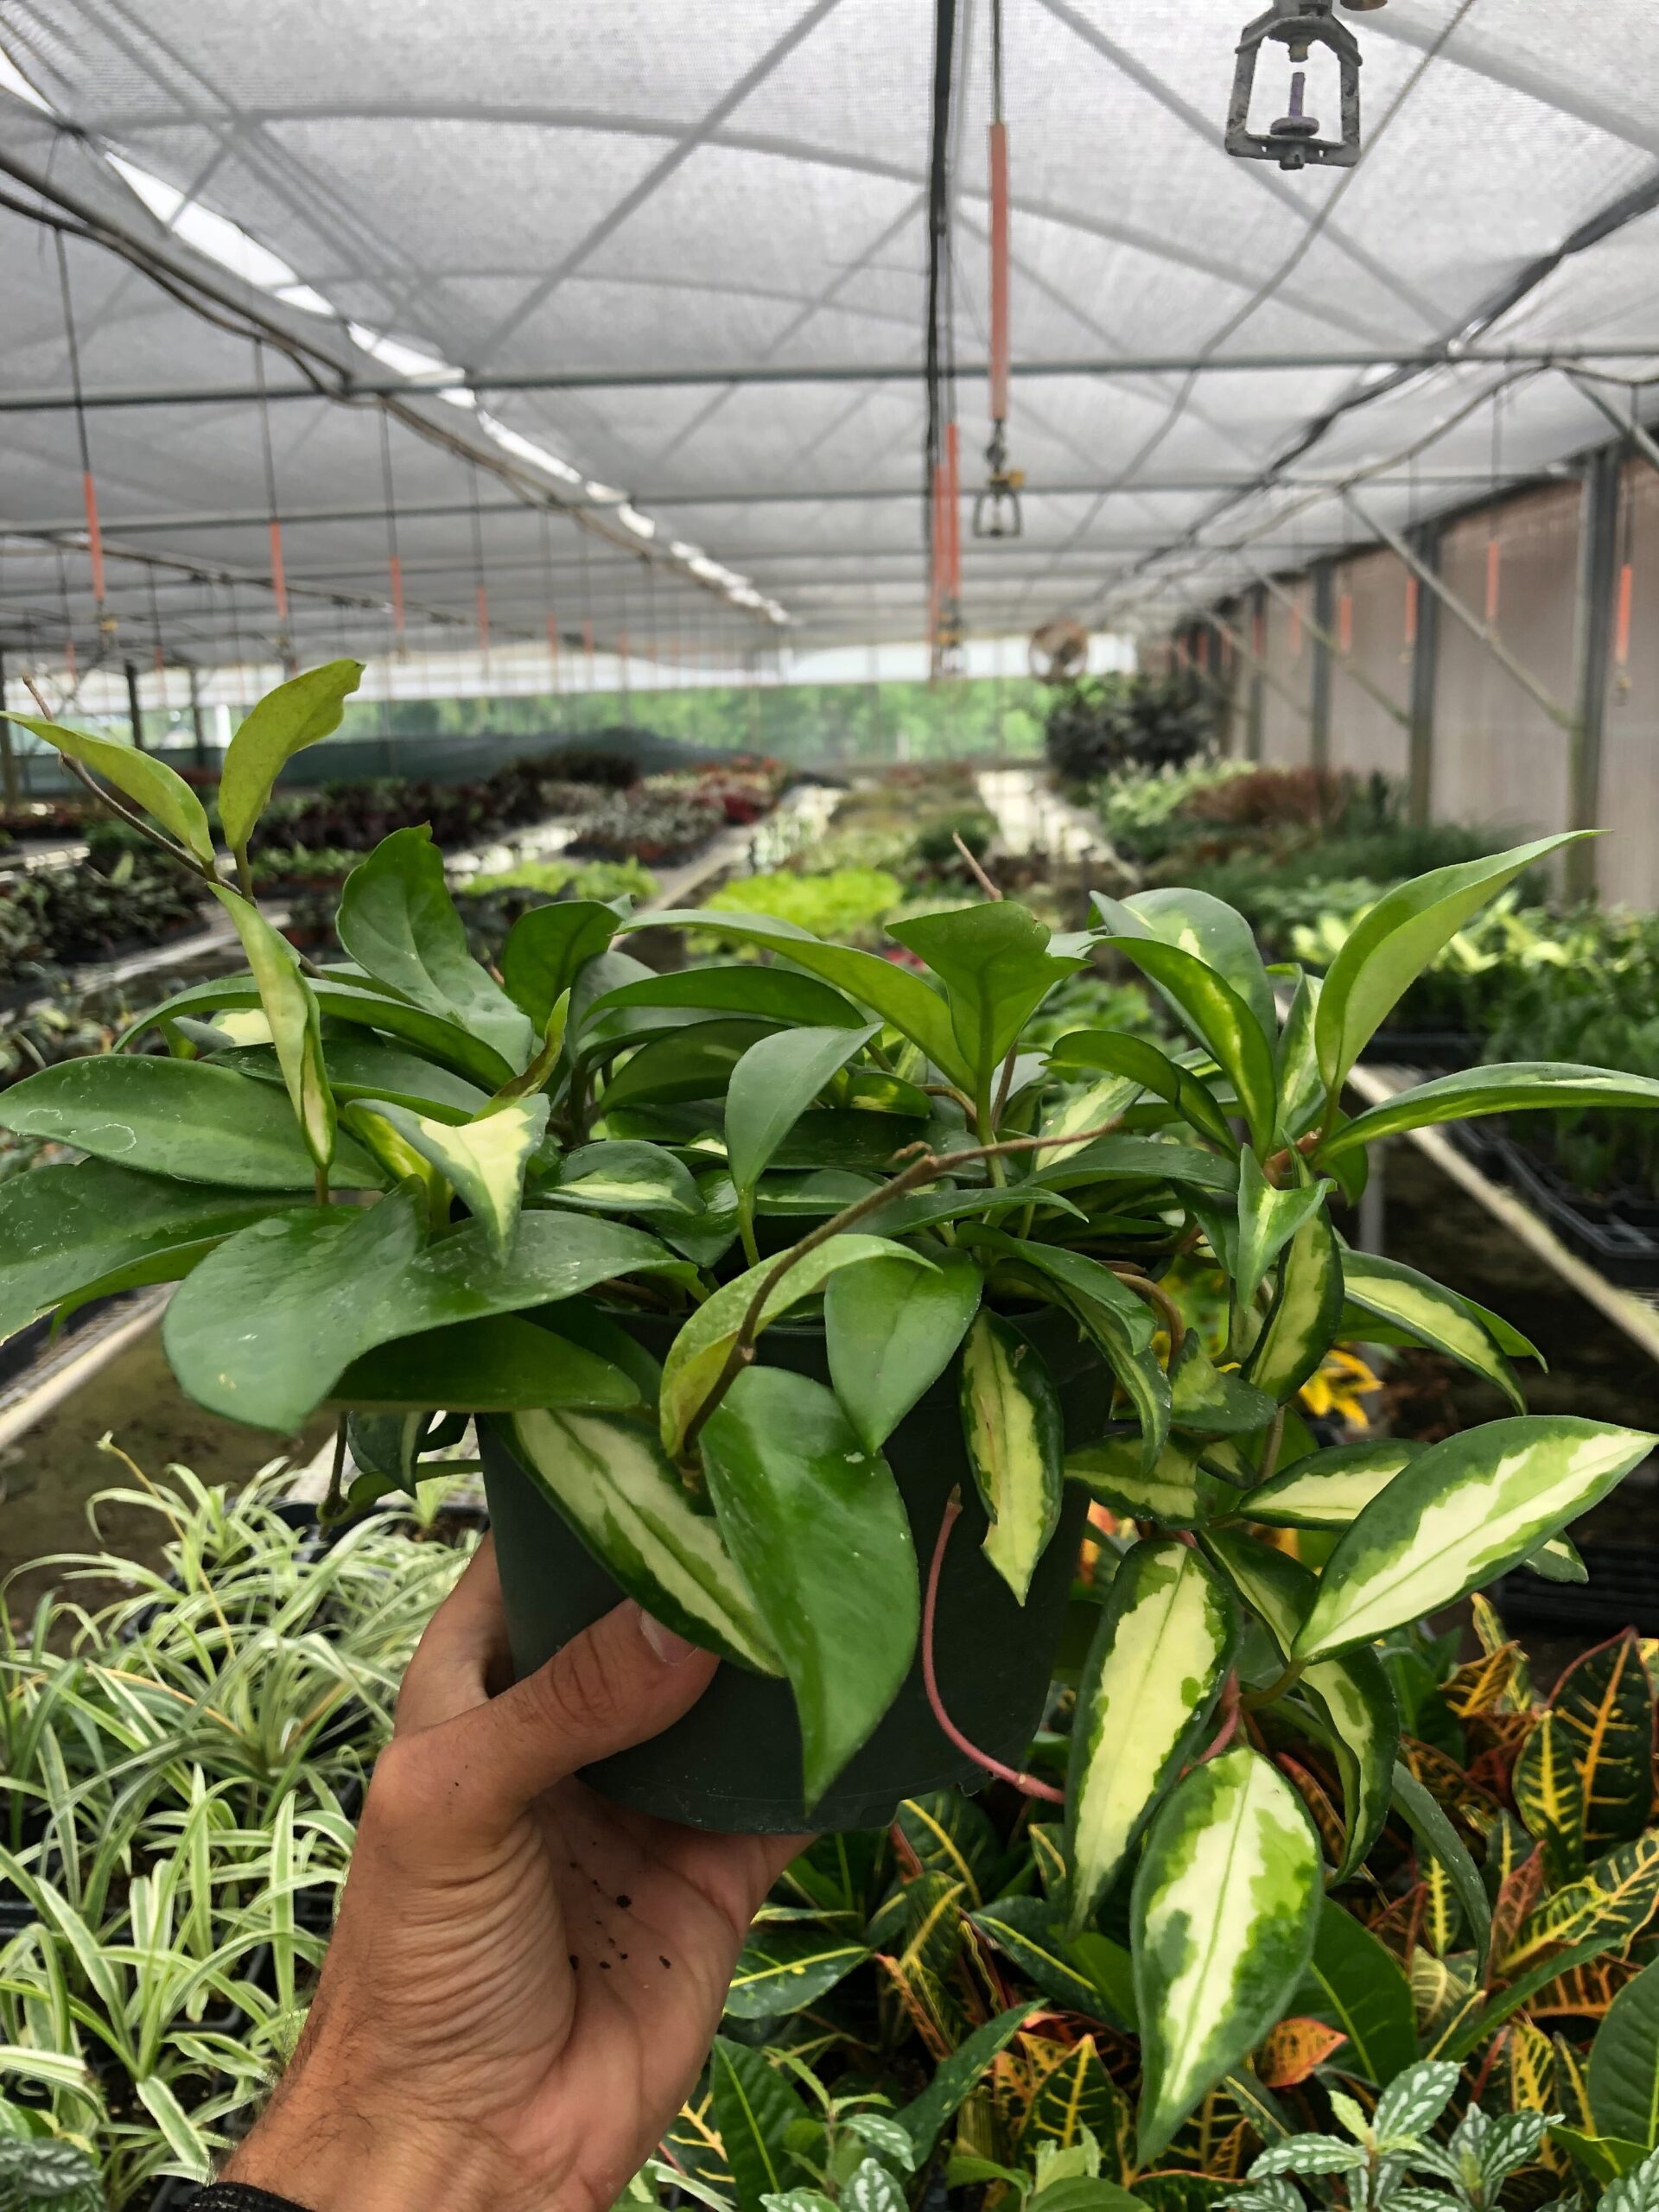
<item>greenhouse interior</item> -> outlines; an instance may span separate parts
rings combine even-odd
[[[434,0],[0,1],[0,2212],[1520,2212],[1659,2211],[1659,10],[1624,0]]]

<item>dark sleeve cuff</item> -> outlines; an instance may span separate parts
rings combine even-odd
[[[284,2197],[238,2183],[218,2182],[210,2184],[188,2200],[187,2212],[306,2212],[306,2209]]]

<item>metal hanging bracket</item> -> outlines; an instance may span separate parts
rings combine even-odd
[[[1023,534],[1023,516],[1020,495],[1025,481],[1025,471],[1007,467],[1005,424],[998,420],[985,453],[989,473],[987,485],[976,495],[971,520],[972,535],[977,539],[1020,538]]]
[[[1362,153],[1359,76],[1363,57],[1357,38],[1333,16],[1336,0],[1274,0],[1270,9],[1247,26],[1238,43],[1236,73],[1224,143],[1228,153],[1243,159],[1276,161],[1287,171],[1313,165],[1352,167]],[[1319,121],[1304,111],[1306,71],[1298,65],[1292,79],[1288,111],[1262,133],[1250,131],[1249,119],[1259,60],[1268,42],[1284,44],[1294,64],[1305,65],[1314,45],[1325,47],[1336,55],[1340,74],[1340,137],[1322,137]],[[1383,4],[1385,0],[1342,0],[1345,8],[1363,10]]]

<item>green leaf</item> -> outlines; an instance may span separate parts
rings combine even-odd
[[[1195,1129],[1221,1146],[1230,1156],[1240,1150],[1225,1115],[1205,1083],[1148,1041],[1112,1032],[1077,1031],[1062,1037],[1050,1052],[1053,1072],[1063,1075],[1070,1067],[1096,1067],[1107,1070],[1166,1101]]]
[[[1092,1981],[1069,1960],[1061,1914],[1048,1900],[1029,1896],[1013,1896],[996,1900],[970,1913],[969,1918],[1032,1982],[1056,2004],[1085,2017],[1102,2017],[1101,1998]]]
[[[1584,1808],[1583,1837],[1592,1856],[1643,1834],[1654,1815],[1655,1695],[1635,1631],[1628,1631],[1575,1660],[1560,1681],[1550,1701],[1550,1711],[1563,1730],[1567,1749],[1577,1775]]]
[[[1224,1573],[1249,1608],[1259,1617],[1281,1655],[1287,1656],[1318,1589],[1318,1578],[1302,1562],[1236,1528],[1218,1526],[1203,1530],[1198,1541],[1205,1552]]]
[[[1249,1493],[1237,1504],[1241,1518],[1269,1525],[1334,1530],[1343,1529],[1428,1447],[1416,1440],[1386,1438],[1325,1449],[1299,1460]]]
[[[700,1220],[708,1211],[692,1174],[676,1154],[662,1147],[634,1140],[612,1140],[583,1146],[564,1156],[551,1189],[562,1203],[593,1210]]]
[[[1273,1037],[1277,1022],[1272,985],[1249,924],[1236,910],[1207,893],[1192,888],[1165,887],[1135,894],[1122,903],[1096,893],[1094,902],[1107,929],[1120,935],[1146,934],[1191,954],[1217,973],[1248,1006],[1266,1036]]]
[[[823,1294],[827,1351],[832,1386],[866,1449],[874,1453],[950,1363],[978,1308],[983,1281],[969,1255],[957,1249],[940,1252],[934,1271],[925,1271],[905,1261],[880,1260],[831,1278]]]
[[[1325,1095],[1315,1042],[1316,1015],[1323,979],[1301,973],[1281,1034],[1279,1056],[1281,1132],[1287,1142],[1294,1142],[1316,1119]]]
[[[1063,1423],[1058,1393],[1039,1355],[1010,1324],[987,1309],[980,1311],[968,1335],[962,1363],[961,1408],[965,1451],[990,1525],[982,1543],[983,1554],[1023,1605],[1036,1566],[1058,1525],[1062,1494]]]
[[[1273,1052],[1268,1033],[1247,1003],[1221,976],[1195,954],[1151,938],[1122,935],[1102,940],[1140,967],[1204,1043],[1234,1086],[1254,1146],[1262,1155],[1270,1150],[1277,1117],[1277,1089]]]
[[[1076,972],[1081,963],[1077,957],[1058,957],[1049,951],[1050,932],[1027,908],[1014,901],[988,901],[948,912],[928,915],[889,925],[887,935],[918,955],[945,984],[952,1029],[962,1060],[974,1073],[973,1094],[980,1096],[1032,1014],[1053,988]]]
[[[1159,1137],[1105,1136],[1061,1155],[1058,1166],[1049,1164],[1050,1155],[1038,1155],[1040,1162],[1028,1179],[1048,1191],[1074,1189],[1088,1184],[1118,1179],[1167,1182],[1179,1190],[1192,1190],[1235,1198],[1239,1174],[1231,1157]]]
[[[245,849],[272,791],[282,766],[301,750],[333,733],[342,721],[346,696],[359,687],[364,671],[363,663],[342,658],[303,672],[278,686],[257,702],[238,728],[224,757],[219,791],[219,813],[226,839],[234,849]]]
[[[1319,1001],[1315,1030],[1319,1063],[1328,1093],[1334,1096],[1371,1037],[1409,987],[1477,911],[1524,870],[1584,832],[1543,838],[1497,855],[1436,869],[1398,887],[1382,899],[1353,928],[1328,971]]]
[[[919,1588],[908,1519],[886,1461],[864,1450],[830,1389],[807,1377],[780,1368],[753,1366],[741,1375],[709,1421],[701,1439],[709,1485],[723,1535],[793,1686],[803,1739],[804,1806],[814,1804],[887,1712],[912,1665],[919,1624]]]
[[[44,720],[2,712],[0,718],[16,723],[70,758],[80,762],[129,798],[178,840],[196,861],[211,868],[214,862],[214,847],[207,814],[199,798],[182,778],[161,760],[127,744],[77,731]]]
[[[453,1022],[437,1018],[403,998],[391,995],[368,982],[327,976],[311,980],[311,988],[323,1016],[386,1033],[414,1046],[444,1067],[454,1069],[482,1086],[487,1096],[505,1084],[517,1071],[499,1052]],[[149,1027],[178,1016],[227,1008],[258,1007],[258,989],[251,978],[235,977],[191,986],[137,1020],[118,1042],[123,1047]]]
[[[518,1412],[501,1422],[515,1458],[535,1484],[624,1590],[677,1633],[747,1668],[773,1675],[783,1671],[778,1647],[714,1517],[696,1508],[647,1427],[626,1417],[551,1408]]]
[[[585,962],[607,950],[620,923],[615,909],[593,899],[557,900],[530,910],[512,925],[503,944],[500,961],[503,984],[510,998],[529,1016],[537,1035],[544,1035],[554,1009]]]
[[[868,2156],[857,2165],[842,2186],[839,2201],[850,2212],[906,2212],[906,2198],[901,2184],[879,2159]]]
[[[1233,1655],[1239,1624],[1230,1593],[1195,1549],[1179,1541],[1152,1540],[1135,1544],[1118,1567],[1078,1688],[1067,1780],[1066,1848],[1071,1875],[1071,1927],[1079,1931],[1116,1877],[1169,1783],[1199,1747]]]
[[[1445,1122],[1532,1109],[1549,1110],[1599,1107],[1625,1110],[1659,1108],[1659,1079],[1578,1064],[1522,1062],[1485,1065],[1444,1076],[1396,1095],[1347,1122],[1321,1146],[1316,1158],[1320,1165],[1401,1131]]]
[[[1588,2086],[1592,2108],[1598,2131],[1650,2149],[1659,2142],[1659,1960],[1649,1964],[1618,1992],[1596,2033],[1588,2063]]]
[[[1563,1534],[1548,1539],[1522,1563],[1525,1570],[1544,1580],[1560,1583],[1582,1586],[1588,1583],[1588,1570],[1574,1543]]]
[[[843,994],[813,977],[776,966],[744,963],[730,965],[702,965],[664,975],[650,976],[612,988],[594,1001],[589,1015],[598,1024],[607,1014],[637,1009],[701,1009],[746,1014],[789,1027],[863,1027],[868,1019]],[[569,911],[557,906],[545,912]]]
[[[1110,1439],[1066,1455],[1063,1471],[1066,1478],[1077,1481],[1119,1514],[1135,1519],[1150,1519],[1168,1529],[1200,1528],[1213,1514],[1231,1505],[1231,1497],[1219,1483],[1199,1469],[1198,1448],[1178,1439],[1166,1445],[1149,1472],[1143,1468],[1139,1444],[1124,1439]]]
[[[1044,2075],[1031,2099],[1020,2134],[1021,2157],[1033,2164],[1043,2151],[1085,2151],[1084,2131],[1095,2139],[1103,2165],[1122,2171],[1128,2152],[1129,2113],[1126,2101],[1104,2068],[1093,2037],[1086,2037],[1074,2045]],[[1028,2202],[1039,2199],[1048,2212],[1058,2190],[1078,2178],[1097,2183],[1096,2177],[1086,2174],[1048,2180]],[[1138,2201],[1118,2192],[1124,2204],[1133,2205]]]
[[[1278,1287],[1268,1316],[1243,1370],[1246,1379],[1281,1404],[1288,1402],[1319,1366],[1338,1334],[1344,1303],[1342,1259],[1329,1219],[1322,1213],[1313,1216],[1294,1236],[1281,1262]]]
[[[527,1213],[505,1258],[493,1252],[482,1226],[474,1223],[421,1250],[418,1203],[404,1190],[369,1209],[309,1207],[244,1229],[198,1267],[170,1303],[163,1324],[163,1344],[182,1388],[197,1402],[232,1419],[290,1435],[333,1389],[349,1363],[380,1345],[421,1331],[570,1299],[610,1277],[640,1271],[689,1273],[655,1238],[633,1228],[575,1215]]]
[[[1614,2137],[1588,2135],[1577,2129],[1557,2124],[1549,2130],[1552,2142],[1565,2149],[1584,2172],[1599,2183],[1618,2185],[1625,2176],[1630,2177],[1635,2188],[1621,2190],[1615,2185],[1600,2201],[1601,2212],[1652,2212],[1659,2196],[1659,2159],[1647,2152],[1644,2146]],[[1650,2169],[1644,2176],[1637,2173],[1638,2167]]]
[[[458,1027],[490,1046],[517,1073],[527,1065],[534,1041],[531,1021],[468,951],[467,932],[446,888],[442,857],[431,842],[429,829],[424,823],[392,832],[346,878],[335,924],[340,944],[368,976],[434,1017]]]
[[[66,1061],[46,1068],[0,1094],[0,1126],[22,1135],[44,1137],[130,1168],[191,1182],[268,1191],[312,1189],[315,1166],[286,1100],[272,1088],[202,1061],[103,1055]],[[383,1181],[378,1167],[350,1140],[340,1141],[330,1172],[335,1188],[374,1188]]]
[[[739,1062],[753,1045],[772,1033],[768,1026],[751,1020],[732,1018],[702,1020],[636,1049],[608,1081],[602,1095],[601,1111],[608,1119],[620,1109],[692,1100],[711,1100],[723,1094]]]
[[[1402,1967],[1380,1940],[1328,1897],[1322,1908],[1308,1973],[1289,2006],[1294,2016],[1316,2018],[1339,2030],[1348,2038],[1342,2065],[1378,2088],[1387,2084],[1416,2060],[1416,2037],[1409,1981]]]
[[[1585,1802],[1580,1778],[1571,1756],[1567,1731],[1554,1711],[1546,1710],[1522,1747],[1513,1769],[1512,1785],[1516,1805],[1529,1834],[1538,1841],[1553,1882],[1559,1885],[1583,1872]]]
[[[1189,1331],[1170,1370],[1173,1427],[1206,1436],[1249,1435],[1263,1430],[1274,1414],[1274,1401],[1236,1373],[1215,1367],[1197,1330]]]
[[[363,1098],[386,1099],[442,1122],[469,1122],[489,1103],[489,1093],[429,1060],[371,1039],[331,1036],[322,1041],[322,1059],[328,1087],[341,1105]],[[217,1064],[245,1076],[280,1084],[284,1080],[272,1046],[249,1046],[218,1053]]]
[[[1317,1662],[1304,1672],[1300,1687],[1322,1714],[1332,1734],[1332,1745],[1342,1780],[1346,1843],[1332,1879],[1339,1885],[1357,1873],[1383,1827],[1389,1812],[1400,1738],[1399,1713],[1387,1671],[1376,1652],[1363,1645],[1338,1657]]]
[[[749,1046],[733,1068],[726,1090],[724,1131],[728,1166],[742,1211],[751,1211],[754,1187],[785,1135],[843,1065],[879,1031],[879,1023],[853,1030],[842,1027],[787,1029],[762,1038]]]
[[[770,1259],[722,1286],[700,1306],[681,1329],[664,1361],[661,1399],[662,1439],[671,1455],[679,1453],[687,1427],[721,1372],[752,1303],[779,1263]],[[920,1268],[931,1265],[922,1255],[880,1237],[846,1233],[830,1239],[792,1265],[769,1294],[760,1320],[762,1328],[803,1300],[817,1293],[842,1268],[894,1256]]]
[[[372,1114],[387,1122],[423,1159],[438,1169],[482,1227],[493,1250],[505,1255],[520,1214],[526,1166],[546,1129],[550,1103],[543,1094],[505,1101],[470,1122],[458,1126],[419,1116],[387,1101],[365,1102],[351,1109],[353,1117]]]
[[[1525,1400],[1518,1379],[1479,1313],[1459,1295],[1400,1262],[1347,1248],[1342,1260],[1345,1298],[1349,1305],[1382,1319],[1414,1341],[1443,1352],[1496,1384],[1520,1413],[1526,1411]]]
[[[1059,1285],[1079,1326],[1105,1354],[1131,1401],[1140,1421],[1142,1466],[1150,1471],[1167,1441],[1171,1422],[1171,1396],[1168,1378],[1151,1348],[1155,1327],[1149,1306],[1103,1263],[1064,1247],[1003,1236],[1000,1232],[983,1230],[976,1242]]]
[[[383,1345],[350,1363],[331,1394],[339,1404],[372,1413],[398,1414],[441,1407],[449,1411],[479,1413],[569,1407],[589,1410],[622,1410],[639,1406],[642,1394],[635,1381],[611,1361],[533,1322],[509,1314],[422,1332]]]
[[[1255,1154],[1246,1149],[1239,1162],[1238,1220],[1234,1270],[1236,1295],[1240,1304],[1249,1308],[1262,1280],[1284,1248],[1311,1217],[1319,1212],[1334,1185],[1326,1181],[1281,1190],[1269,1184]]]
[[[760,945],[772,950],[871,1009],[912,1041],[954,1082],[972,1084],[972,1072],[957,1046],[946,1004],[919,976],[873,954],[822,943],[811,934],[775,917],[750,915],[739,918],[714,910],[668,910],[632,921],[625,928],[715,929],[727,941]]]
[[[1311,1824],[1297,1795],[1263,1757],[1241,1747],[1192,1770],[1176,1788],[1153,1824],[1135,1881],[1132,1903],[1136,1992],[1145,2067],[1137,2128],[1141,2163],[1155,2161],[1209,2089],[1236,2067],[1281,2016],[1312,1956],[1322,1897],[1319,1853]]]
[[[318,1168],[327,1168],[336,1144],[336,1112],[322,1051],[319,1008],[291,944],[265,919],[256,906],[222,885],[214,893],[232,918],[257,987],[285,1089],[307,1147]]]
[[[118,1271],[152,1262],[165,1268],[170,1253],[192,1254],[268,1215],[294,1210],[292,1190],[245,1194],[131,1172],[95,1158],[77,1163],[41,1166],[0,1182],[0,1341],[46,1313],[62,1300]]]
[[[1004,1846],[995,1827],[982,1807],[957,1789],[950,1788],[903,1800],[894,1817],[893,1827],[923,1872],[943,1873],[952,1885],[960,1885],[965,1899],[976,1906],[982,1901],[986,1883],[1004,1857]]]
[[[787,2145],[790,2132],[809,2118],[802,2101],[760,2051],[716,2036],[709,2058],[709,2080],[713,2117],[732,2175],[740,2212],[762,2212],[766,2196],[785,2191],[809,2177]]]
[[[1069,1145],[1055,1144],[1035,1156],[1045,1178],[1086,1147],[1088,1133],[1107,1126],[1125,1111],[1139,1096],[1143,1086],[1133,1077],[1112,1076],[1077,1091],[1046,1109],[1035,1133],[1046,1139],[1077,1137],[1077,1141]]]
[[[1656,1440],[1646,1433],[1565,1415],[1509,1418],[1437,1443],[1400,1473],[1342,1536],[1322,1575],[1319,1597],[1294,1648],[1297,1658],[1311,1659],[1368,1641],[1442,1607],[1519,1563],[1538,1543],[1596,1503],[1652,1449]]]
[[[1491,1910],[1478,1870],[1439,1802],[1403,1762],[1396,1764],[1392,1783],[1395,1808],[1447,1878],[1459,1904],[1475,1936],[1478,1969],[1484,1971],[1491,1934]]]
[[[918,2168],[931,2153],[947,2121],[976,2086],[997,2055],[1007,2046],[1035,2006],[1028,2001],[1005,2011],[974,2031],[957,2050],[939,2063],[927,2088],[893,2115],[911,2137]]]

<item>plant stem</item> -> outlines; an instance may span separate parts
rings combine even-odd
[[[1293,1689],[1299,1683],[1307,1663],[1305,1660],[1289,1662],[1279,1677],[1263,1689],[1256,1692],[1246,1694],[1242,1700],[1243,1706],[1249,1711],[1257,1711],[1275,1701]]]
[[[953,831],[952,841],[972,875],[989,899],[1001,902],[1004,897],[1002,892],[988,875],[968,847],[959,833]]]
[[[1287,1408],[1281,1404],[1268,1426],[1264,1442],[1262,1459],[1256,1475],[1256,1488],[1270,1479],[1276,1469],[1286,1424]]]
[[[332,1203],[328,1174],[327,1166],[316,1163],[314,1166],[314,1192],[315,1203],[321,1206],[327,1206]]]
[[[740,1372],[753,1358],[753,1344],[772,1294],[791,1268],[811,1252],[910,1192],[964,1164],[1084,1141],[1112,1134],[1119,1125],[1116,1119],[1097,1129],[1071,1135],[1016,1139],[940,1155],[922,1146],[906,1147],[893,1157],[903,1160],[907,1151],[917,1154],[892,1181],[861,1197],[780,1255],[754,1294],[720,1374],[688,1426],[681,1449],[683,1458],[690,1454],[702,1429]]]
[[[326,1527],[344,1515],[346,1509],[342,1486],[343,1470],[346,1447],[347,1416],[342,1412],[337,1418],[335,1441],[327,1491],[319,1510],[319,1523]]]
[[[233,848],[238,887],[242,894],[250,903],[253,903],[255,896],[251,875],[248,846],[245,841]]]
[[[1007,1782],[1027,1796],[1056,1804],[1065,1804],[1065,1792],[1025,1771],[1013,1769],[976,1745],[951,1720],[943,1703],[938,1683],[934,1649],[934,1638],[938,1586],[949,1538],[962,1510],[959,1491],[954,1488],[944,1509],[932,1554],[924,1600],[920,1652],[925,1688],[934,1721],[952,1745],[995,1778]]]
[[[1170,1338],[1169,1366],[1172,1370],[1183,1348],[1187,1331],[1186,1324],[1173,1298],[1157,1282],[1125,1264],[1108,1263],[1109,1270],[1160,1314]]]

